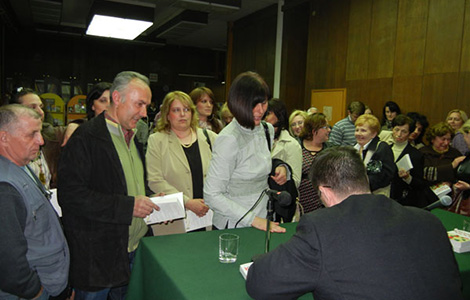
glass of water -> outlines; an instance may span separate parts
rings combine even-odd
[[[219,235],[219,261],[222,263],[232,263],[236,262],[238,253],[239,241],[239,236],[235,234],[226,233]]]

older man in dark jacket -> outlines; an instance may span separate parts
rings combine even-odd
[[[59,165],[59,183],[58,188],[59,202],[63,211],[63,220],[66,236],[69,242],[71,254],[71,267],[70,278],[78,299],[107,299],[108,293],[112,299],[115,295],[119,298],[124,296],[130,273],[130,265],[139,241],[147,232],[147,227],[143,219],[155,209],[160,209],[146,197],[149,190],[146,183],[145,164],[141,146],[135,139],[136,124],[141,118],[146,116],[146,108],[152,99],[146,76],[133,72],[122,72],[117,75],[111,88],[111,106],[108,110],[78,128],[65,147]]]

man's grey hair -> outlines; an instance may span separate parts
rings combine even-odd
[[[112,95],[114,91],[118,91],[121,95],[122,96],[121,103],[125,102],[124,92],[131,81],[136,80],[134,79],[139,80],[143,82],[148,86],[150,85],[150,81],[149,80],[146,76],[134,71],[124,71],[117,74],[110,89],[110,94],[111,104],[113,103],[112,99]]]
[[[11,104],[0,107],[0,131],[6,131],[10,132],[16,130],[17,126],[19,123],[19,118],[24,116],[34,118],[32,119],[37,119],[41,120],[41,115],[34,110],[28,107],[24,106],[20,104]]]

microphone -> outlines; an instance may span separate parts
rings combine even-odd
[[[447,207],[451,205],[452,203],[452,199],[450,196],[446,195],[445,195],[441,197],[440,196],[439,200],[425,207],[424,208],[424,209],[429,211],[435,208],[442,207]]]
[[[268,189],[267,188],[266,193],[268,196],[279,204],[279,206],[284,207],[288,207],[291,203],[292,202],[291,195],[286,191],[279,191]]]

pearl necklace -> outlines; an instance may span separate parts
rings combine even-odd
[[[188,148],[191,147],[194,142],[193,139],[193,131],[191,127],[190,130],[190,134],[187,136],[182,139],[178,137],[181,144],[184,148]],[[185,139],[189,136],[190,138],[190,142],[186,144],[186,143],[182,142],[184,141],[182,140]]]

